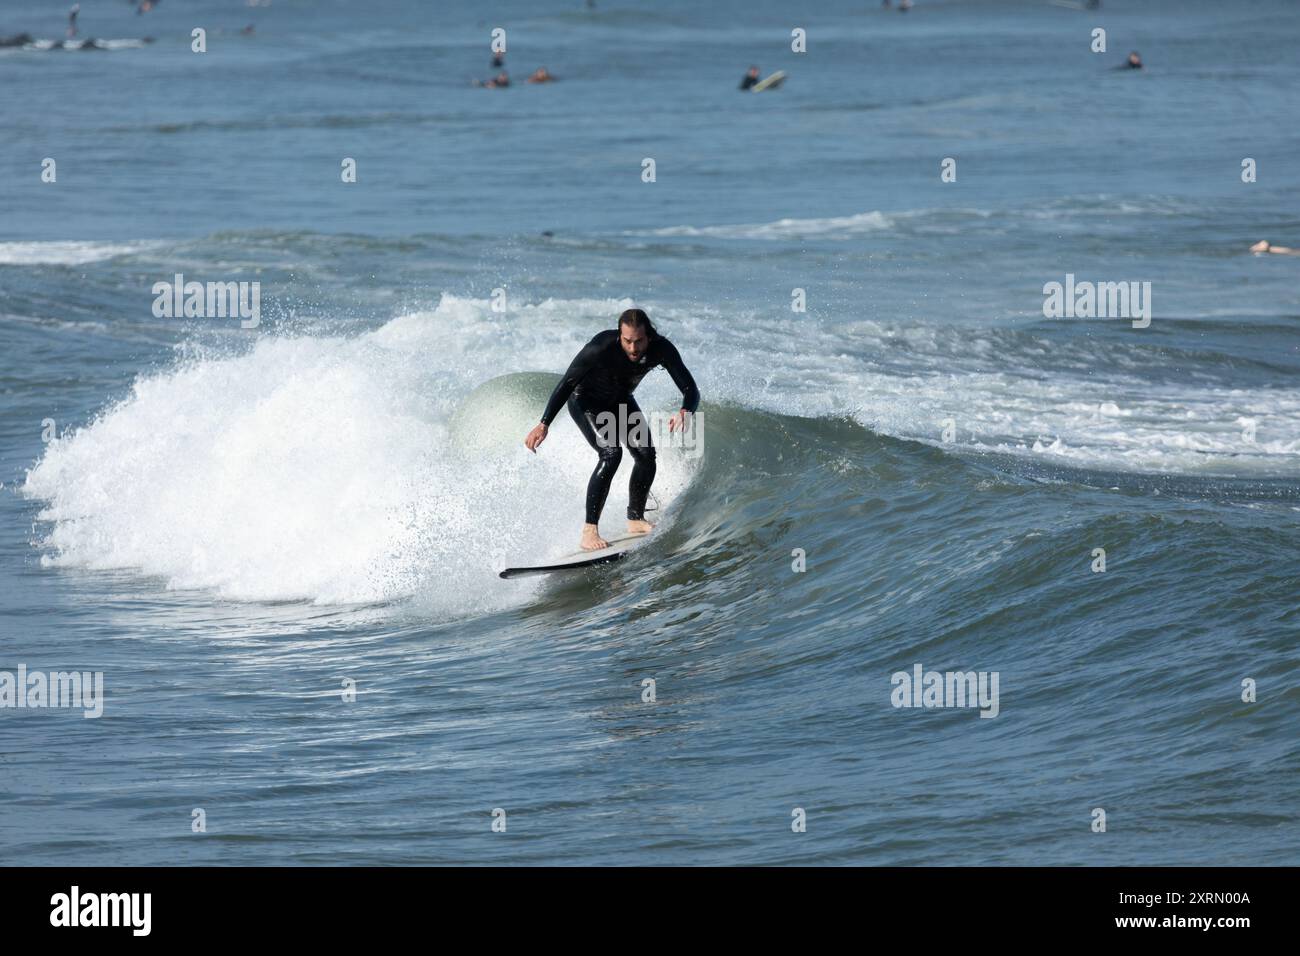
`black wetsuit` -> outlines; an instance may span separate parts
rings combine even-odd
[[[756,85],[760,82],[759,77],[746,74],[739,88],[741,91],[745,91]]]
[[[597,335],[579,352],[550,397],[541,420],[548,427],[566,401],[572,418],[600,457],[588,485],[586,500],[586,524],[597,524],[622,455],[618,434],[605,425],[599,416],[609,412],[615,422],[626,422],[626,434],[621,436],[635,462],[629,485],[628,520],[643,520],[646,499],[656,471],[655,451],[649,435],[649,425],[631,394],[649,371],[662,364],[683,394],[682,408],[694,414],[701,398],[697,386],[670,340],[656,335],[638,363],[629,359],[620,344],[618,330],[606,330]],[[626,407],[620,420],[619,405]]]

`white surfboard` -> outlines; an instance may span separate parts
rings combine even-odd
[[[766,90],[779,88],[786,77],[785,71],[778,70],[752,87],[752,92],[761,92]]]
[[[499,577],[507,579],[517,577],[580,569],[621,559],[628,551],[632,550],[652,536],[651,534],[636,534],[607,538],[610,547],[593,551],[579,551],[532,566],[507,567],[499,573]]]

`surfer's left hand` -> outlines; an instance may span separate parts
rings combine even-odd
[[[532,429],[526,437],[524,443],[529,450],[535,453],[538,446],[544,441],[547,436],[548,429],[546,425],[540,423]]]
[[[681,409],[678,413],[670,418],[668,424],[670,432],[674,432],[679,429],[685,430],[686,417],[688,413],[685,409]]]

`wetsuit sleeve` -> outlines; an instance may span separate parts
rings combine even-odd
[[[602,344],[598,344],[599,336],[590,341],[575,357],[552,393],[541,418],[541,422],[548,427],[567,401],[574,389],[585,376],[597,363],[602,350]]]
[[[661,363],[671,376],[675,384],[683,394],[683,402],[681,407],[693,414],[697,411],[700,400],[700,393],[691,374],[684,364],[676,347],[666,339],[662,339],[663,354]]]

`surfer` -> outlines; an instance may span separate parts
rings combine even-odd
[[[581,549],[598,550],[609,546],[599,535],[598,524],[611,484],[622,457],[621,438],[635,462],[629,483],[628,533],[647,534],[653,527],[644,519],[645,503],[656,472],[656,457],[647,422],[631,393],[647,373],[662,364],[684,396],[680,410],[668,421],[670,432],[685,427],[687,415],[697,410],[701,394],[674,345],[658,333],[643,310],[630,308],[620,315],[617,328],[600,332],[579,352],[552,393],[540,421],[525,438],[525,447],[534,452],[547,437],[549,426],[566,402],[570,414],[599,457],[587,487]],[[611,435],[611,420],[621,426]]]
[[[78,30],[76,22],[80,9],[79,3],[75,3],[70,10],[69,15],[69,23],[66,34],[69,39],[76,37]]]
[[[538,67],[527,79],[526,83],[535,84],[554,82],[555,79],[544,66]]]
[[[1126,62],[1118,68],[1123,69],[1142,69],[1143,65],[1141,60],[1140,55],[1137,51],[1132,51],[1128,56]]]
[[[740,91],[745,91],[749,90],[759,82],[759,68],[756,66],[750,66],[739,87]]]
[[[1266,240],[1261,240],[1250,247],[1249,251],[1257,255],[1267,253],[1283,255],[1300,256],[1300,250],[1272,244]]]

